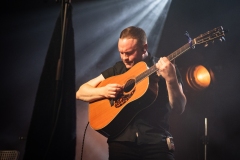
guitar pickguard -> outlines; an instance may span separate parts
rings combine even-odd
[[[120,107],[125,103],[131,98],[135,91],[135,87],[132,91],[125,95],[121,95],[121,97],[116,99],[115,102],[115,107],[118,108]]]

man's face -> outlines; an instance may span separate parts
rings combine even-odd
[[[145,53],[143,49],[145,49],[137,44],[137,39],[132,39],[122,38],[124,39],[119,39],[118,43],[118,47],[120,54],[120,56],[122,60],[126,67],[126,68],[130,68],[140,61],[142,61],[142,55]]]

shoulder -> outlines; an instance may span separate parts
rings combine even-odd
[[[118,63],[117,61],[113,67],[116,68],[120,69],[121,68],[126,68],[123,62],[122,61],[118,61]]]
[[[117,75],[124,73],[128,70],[127,69],[123,62],[121,61],[116,62],[112,67],[111,67],[102,72],[102,74],[104,77],[105,78],[106,78]]]

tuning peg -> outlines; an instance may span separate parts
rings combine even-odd
[[[208,45],[208,43],[205,43],[204,47],[207,47]]]
[[[222,30],[225,32],[223,33],[228,33],[230,31],[227,29]]]
[[[221,41],[226,41],[224,37],[220,37],[220,41],[223,42]]]

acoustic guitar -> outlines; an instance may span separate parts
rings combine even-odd
[[[89,103],[89,122],[91,127],[98,132],[106,137],[115,136],[121,133],[138,113],[151,106],[151,105],[155,100],[157,96],[158,86],[152,86],[149,80],[149,76],[156,72],[159,69],[154,65],[149,69],[145,62],[139,62],[126,72],[120,75],[114,76],[106,79],[100,83],[97,87],[102,87],[108,84],[113,83],[123,84],[123,93],[119,95],[114,99],[102,99]],[[194,48],[196,44],[206,43],[213,40],[217,38],[224,41],[225,31],[222,26],[220,26],[197,37],[192,40],[186,32],[186,35],[189,39],[188,43],[183,46],[166,57],[171,61],[173,60],[191,48]]]

